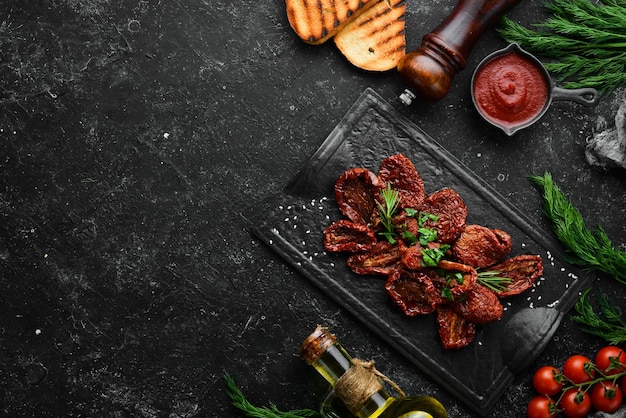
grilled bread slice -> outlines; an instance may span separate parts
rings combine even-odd
[[[286,0],[286,10],[288,19],[291,27],[301,39],[310,44],[320,44],[328,40],[336,34],[351,20],[355,18],[379,1],[380,0]]]
[[[334,37],[334,42],[343,55],[354,65],[359,68],[370,71],[386,71],[397,67],[398,61],[406,54],[405,22],[406,0],[391,0],[388,5],[386,1],[381,0],[344,26]]]

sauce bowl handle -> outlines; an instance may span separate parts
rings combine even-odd
[[[587,106],[595,106],[600,100],[600,94],[595,88],[566,89],[558,87],[554,87],[552,90],[552,100],[569,100]]]

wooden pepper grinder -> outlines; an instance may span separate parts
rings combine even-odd
[[[416,51],[406,54],[399,62],[397,69],[402,79],[410,86],[401,96],[401,100],[408,105],[417,96],[429,101],[435,101],[441,99],[448,93],[453,76],[465,67],[468,56],[480,36],[494,23],[521,0],[460,0],[451,13],[435,30],[423,37],[422,44]]]

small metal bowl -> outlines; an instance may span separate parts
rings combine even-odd
[[[487,122],[501,129],[510,137],[519,130],[530,126],[536,122],[545,114],[553,100],[569,100],[587,106],[594,106],[599,102],[600,96],[597,90],[592,88],[570,89],[566,89],[554,86],[548,72],[541,62],[533,55],[524,50],[517,43],[513,43],[505,48],[494,52],[490,54],[482,60],[476,68],[472,76],[471,87],[472,100],[477,111]],[[489,115],[484,111],[477,101],[478,99],[475,94],[475,85],[481,71],[495,60],[501,57],[510,54],[517,54],[534,67],[542,79],[536,81],[546,86],[547,90],[546,98],[541,109],[532,116],[519,122],[508,122],[500,121],[496,118]]]

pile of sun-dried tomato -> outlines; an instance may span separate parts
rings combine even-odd
[[[411,161],[405,155],[397,154],[383,160],[377,174],[364,168],[353,168],[346,171],[337,179],[334,192],[339,208],[346,218],[335,222],[324,230],[324,248],[331,252],[350,252],[347,263],[351,270],[359,274],[374,274],[387,276],[385,287],[388,293],[406,315],[412,316],[436,312],[440,338],[445,349],[456,349],[468,345],[474,338],[476,325],[498,320],[503,316],[502,298],[521,293],[530,287],[544,273],[541,257],[537,255],[520,255],[507,258],[512,248],[511,236],[504,231],[466,223],[467,209],[461,197],[455,190],[448,188],[426,195],[422,179]],[[490,277],[502,278],[497,287],[489,286],[482,279],[482,271]],[[387,207],[393,202],[397,205],[393,208]]]

